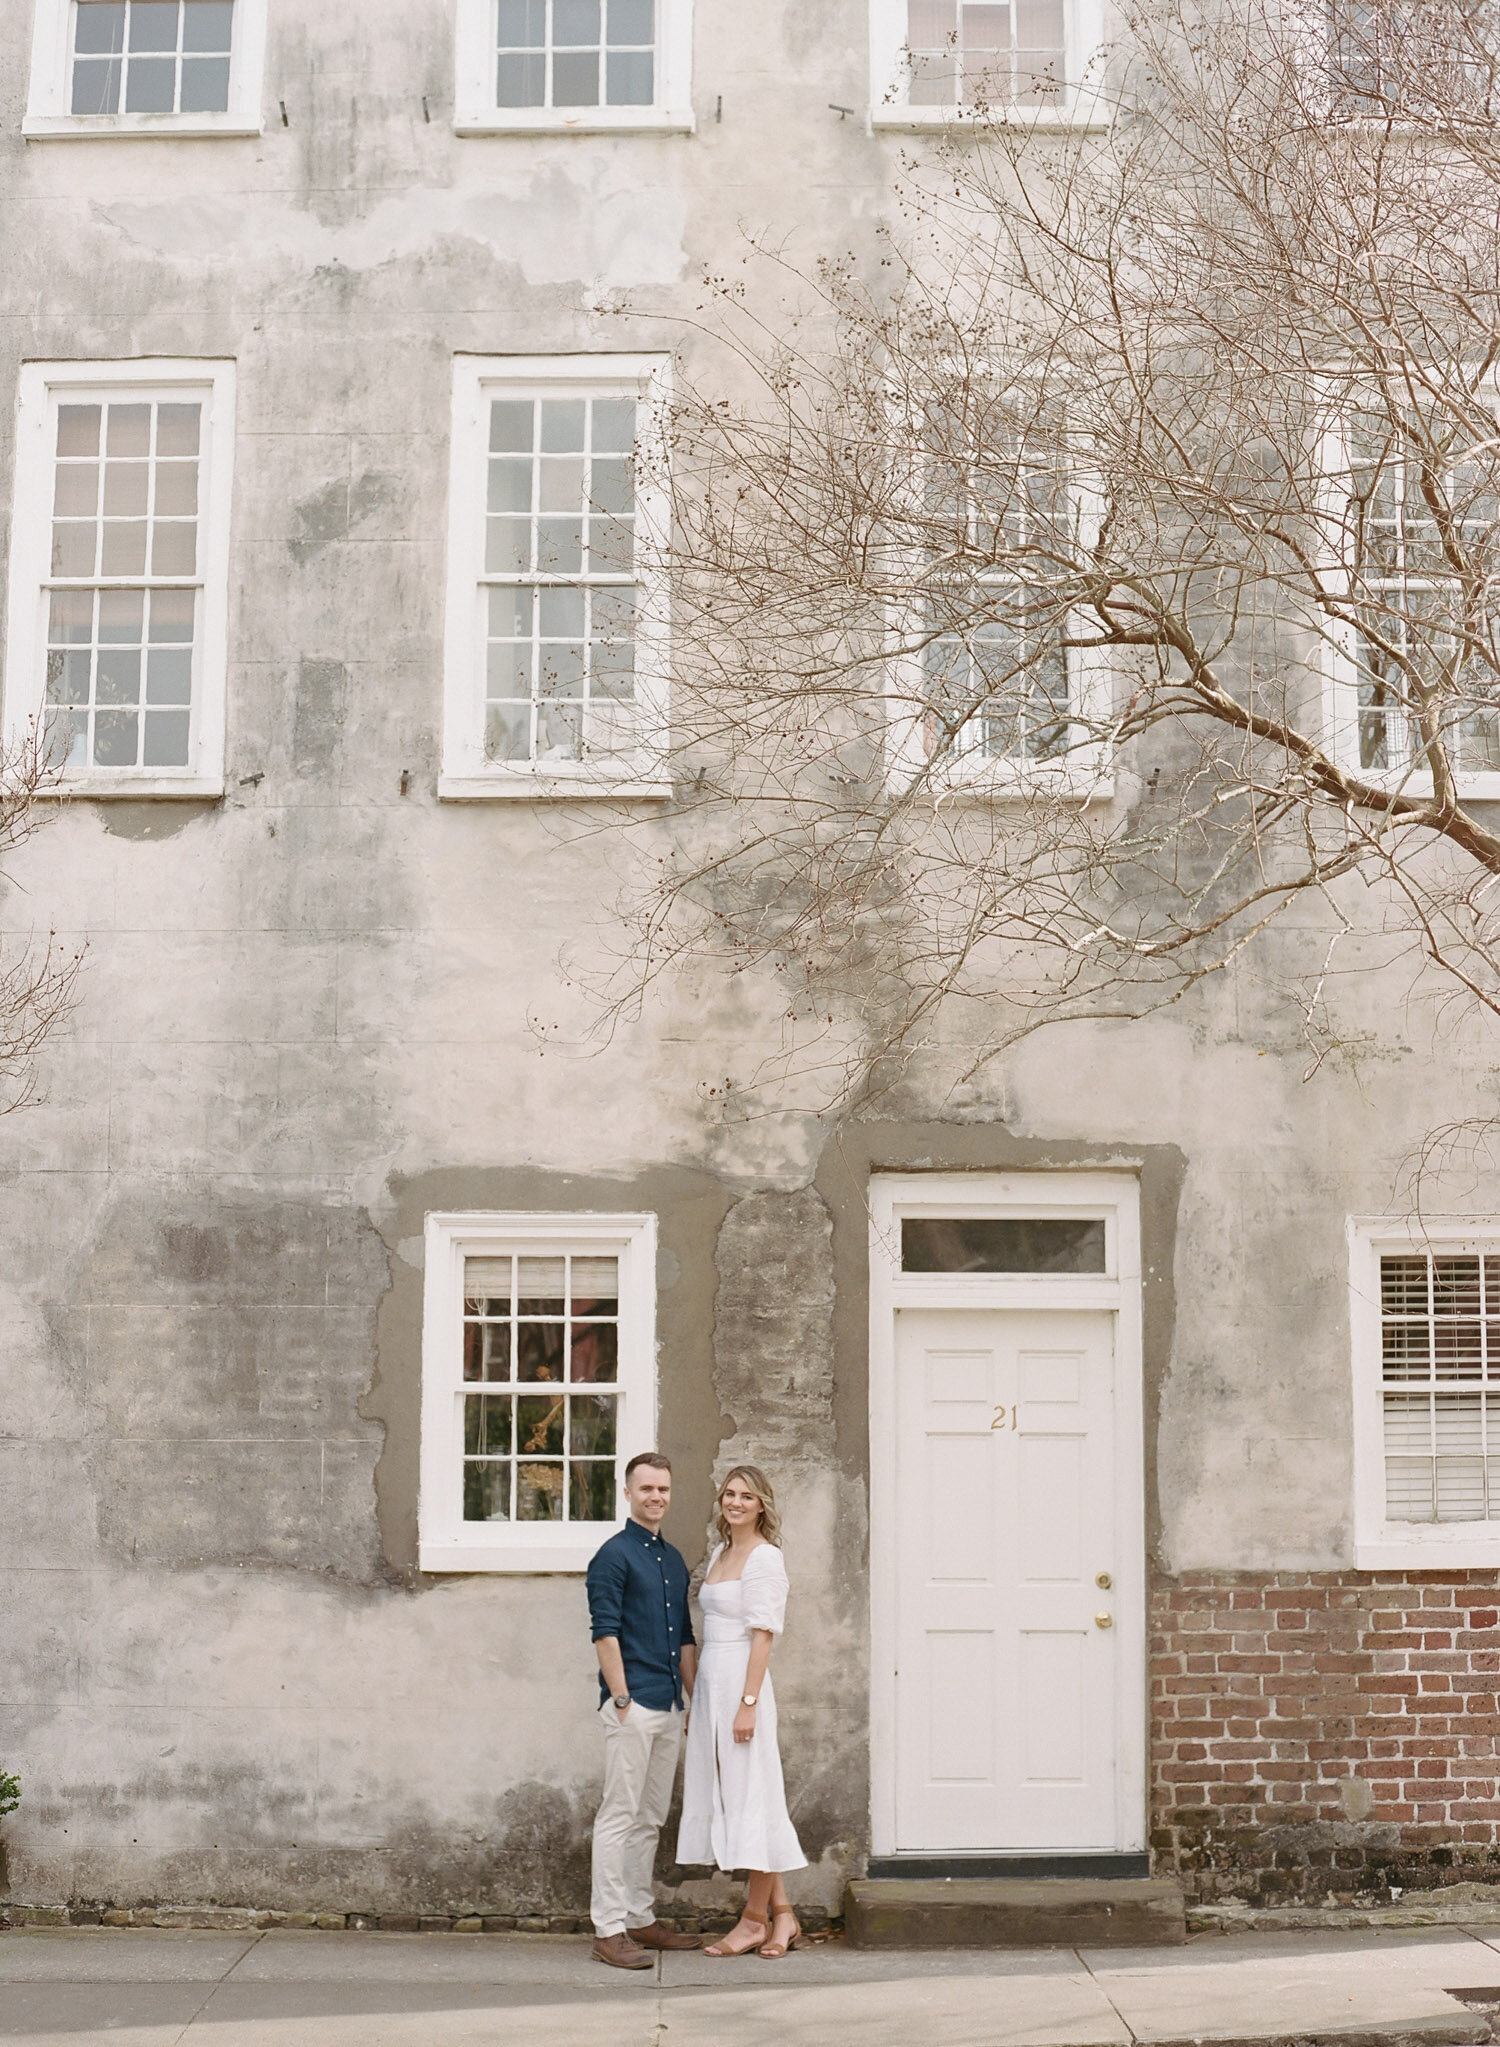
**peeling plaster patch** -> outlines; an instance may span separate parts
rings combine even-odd
[[[204,801],[146,801],[110,800],[97,803],[97,813],[103,829],[112,836],[134,841],[163,840],[173,838],[193,823],[201,820],[218,808],[218,799]]]
[[[593,152],[570,162],[569,171],[553,170],[478,194],[417,188],[383,200],[361,220],[328,228],[297,207],[266,204],[251,209],[227,200],[174,196],[166,202],[121,201],[98,208],[98,217],[135,245],[177,262],[242,266],[260,251],[270,255],[275,267],[338,268],[359,272],[414,258],[429,267],[441,259],[441,243],[449,239],[483,245],[498,261],[518,265],[528,285],[587,280],[591,289],[674,283],[686,272],[686,200],[671,186],[643,187],[628,176],[628,157]]]

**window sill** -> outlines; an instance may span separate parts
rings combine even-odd
[[[696,121],[691,109],[622,107],[581,109],[574,113],[548,108],[496,110],[461,113],[454,118],[454,133],[464,137],[550,134],[693,133]]]
[[[924,791],[935,806],[955,803],[1024,804],[1042,800],[1075,804],[1081,807],[1112,800],[1116,792],[1113,774],[1080,770],[1022,776],[999,769],[931,778]]]
[[[1348,770],[1368,783],[1420,801],[1430,800],[1432,794],[1432,779],[1430,773],[1405,774],[1367,770],[1351,765]],[[1500,802],[1500,769],[1456,775],[1455,780],[1456,792],[1460,801],[1483,802]]]
[[[39,798],[80,801],[109,800],[217,800],[225,795],[222,776],[198,776],[194,777],[136,774],[121,772],[100,771],[88,776],[68,775],[38,790]]]
[[[515,1544],[513,1536],[505,1547],[481,1542],[419,1542],[418,1567],[426,1574],[583,1574],[602,1543],[617,1531],[619,1524],[598,1524],[581,1540],[557,1540],[531,1545]]]
[[[1070,111],[1041,108],[990,108],[981,113],[956,106],[915,106],[892,104],[870,108],[869,123],[872,131],[922,132],[935,130],[1008,128],[1043,134],[1106,133],[1113,124],[1106,110],[1078,108]]]
[[[105,140],[163,137],[177,139],[262,136],[265,127],[260,119],[238,115],[163,114],[106,116],[28,115],[22,125],[24,139]]]
[[[1393,1536],[1389,1531],[1376,1541],[1355,1541],[1354,1562],[1358,1569],[1400,1569],[1414,1571],[1500,1567],[1500,1523],[1454,1524],[1438,1532],[1427,1524],[1420,1536]]]
[[[484,801],[562,802],[603,800],[660,802],[670,800],[674,793],[671,783],[645,780],[610,780],[582,775],[570,776],[522,771],[506,774],[440,775],[437,792],[439,800],[463,802]]]

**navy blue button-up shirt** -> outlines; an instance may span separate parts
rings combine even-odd
[[[661,1711],[685,1705],[679,1660],[683,1646],[696,1645],[688,1605],[689,1571],[676,1547],[631,1519],[622,1530],[603,1544],[589,1564],[586,1581],[593,1641],[612,1636],[619,1641],[628,1691],[641,1705]],[[601,1701],[610,1694],[600,1673]]]

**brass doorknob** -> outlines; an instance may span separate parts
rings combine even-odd
[[[1106,1630],[1112,1627],[1113,1623],[1112,1615],[1107,1612],[1100,1612],[1095,1614],[1095,1623],[1098,1628]]]
[[[1112,1575],[1107,1571],[1103,1571],[1097,1574],[1095,1582],[1099,1589],[1108,1590],[1112,1588]]]

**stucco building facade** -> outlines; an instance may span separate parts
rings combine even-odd
[[[354,12],[260,0],[0,0],[0,393],[9,729],[45,714],[65,733],[65,802],[10,870],[6,930],[50,923],[88,947],[76,1013],[43,1054],[44,1104],[0,1123],[0,1760],[25,1787],[6,1834],[12,1901],[446,1915],[581,1913],[599,1761],[581,1564],[606,1531],[617,1461],[656,1439],[677,1466],[670,1535],[699,1561],[718,1467],[752,1456],[779,1484],[794,1602],[776,1664],[792,1810],[810,1859],[796,1895],[815,1912],[870,1866],[1156,1867],[1202,1895],[1347,1892],[1496,1871],[1498,1508],[1388,1527],[1380,1502],[1382,1322],[1465,1345],[1500,1283],[1500,1191],[1481,1172],[1430,1244],[1400,1216],[1399,1169],[1433,1124],[1489,1109],[1492,1064],[1478,1034],[1431,1043],[1391,990],[1369,983],[1357,1052],[1304,1085],[1305,1053],[1253,964],[1151,1024],[1040,1036],[961,1100],[919,1066],[877,1116],[729,1112],[719,1091],[780,1028],[776,989],[704,974],[677,978],[601,1048],[562,961],[592,938],[611,889],[611,843],[568,782],[580,735],[621,759],[669,705],[670,663],[630,616],[633,427],[743,222],[782,222],[809,247],[857,245],[884,218],[898,157],[945,106],[939,59],[882,119],[882,57],[918,31],[884,0],[494,4],[376,0]],[[686,1912],[727,1893],[663,1858],[664,1897]],[[1075,42],[1100,33],[1082,4],[1054,11]],[[640,795],[669,842],[671,786]],[[564,713],[539,680],[575,663]]]

